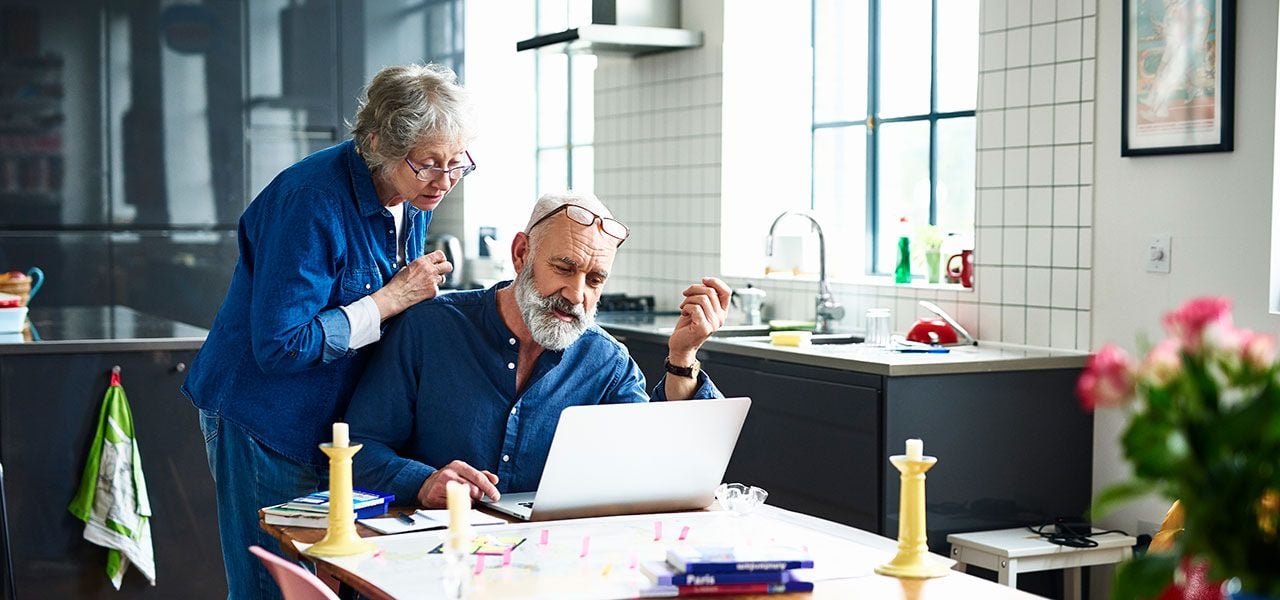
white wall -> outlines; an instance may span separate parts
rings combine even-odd
[[[1233,300],[1235,321],[1245,327],[1273,333],[1280,331],[1280,318],[1268,311],[1268,289],[1276,77],[1277,3],[1246,0],[1238,3],[1236,57],[1235,152],[1128,158],[1120,158],[1122,39],[1121,2],[1099,2],[1096,146],[1097,151],[1093,286],[1093,338],[1095,348],[1109,341],[1135,352],[1135,333],[1144,332],[1154,340],[1162,338],[1158,317],[1191,297],[1218,294]],[[1111,410],[1095,416],[1094,491],[1129,474],[1116,440],[1125,423],[1123,415]],[[1169,502],[1153,499],[1119,510],[1109,523],[1133,531],[1140,521],[1159,522]],[[1151,234],[1172,235],[1171,274],[1145,273],[1146,244]]]

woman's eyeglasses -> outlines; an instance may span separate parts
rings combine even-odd
[[[545,215],[529,227],[529,233],[535,227],[544,221],[557,214],[563,212],[573,221],[583,226],[592,226],[599,220],[601,230],[606,234],[619,240],[619,245],[626,240],[629,234],[629,229],[620,222],[614,219],[601,216],[581,206],[569,203],[561,206]]]
[[[464,152],[471,164],[449,168],[445,168],[430,166],[416,167],[407,157],[404,159],[419,181],[426,182],[432,181],[444,173],[450,181],[456,181],[469,174],[475,170],[477,166],[468,151]]]

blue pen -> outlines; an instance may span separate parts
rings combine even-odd
[[[907,347],[905,348],[900,348],[894,349],[898,352],[905,353],[948,353],[950,352],[949,348],[941,347]]]
[[[408,514],[401,513],[396,515],[396,519],[407,525],[415,525],[415,521],[412,515]]]

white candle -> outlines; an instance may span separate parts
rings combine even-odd
[[[332,446],[336,448],[344,448],[349,447],[349,433],[348,424],[344,422],[334,422],[332,428]]]
[[[449,480],[446,484],[446,495],[449,518],[449,528],[452,533],[462,532],[469,525],[468,516],[471,504],[470,490],[467,484]]]
[[[920,439],[906,439],[906,455],[909,460],[921,460],[923,456],[923,441]]]

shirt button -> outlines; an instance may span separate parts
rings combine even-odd
[[[394,229],[389,229],[388,232],[390,234],[394,234]]]
[[[509,345],[515,345],[517,341],[515,338],[510,338],[509,341]]]
[[[511,415],[515,415],[517,411],[517,407],[513,407],[510,412]]]
[[[505,455],[505,453],[502,458],[503,462],[509,462],[510,458],[509,455]]]
[[[372,285],[367,283],[365,286],[366,289],[370,289]]]
[[[511,370],[515,369],[515,363],[511,362],[510,361],[507,365],[508,369]]]

